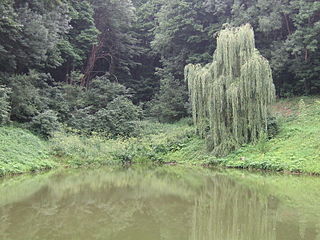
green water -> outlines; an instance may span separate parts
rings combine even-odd
[[[71,170],[55,172],[33,176],[23,176],[0,180],[0,240],[7,240],[143,240],[289,240],[301,239],[312,240],[320,239],[320,178],[301,176],[289,176],[266,174],[259,174],[237,171],[221,171],[199,168],[166,167],[152,168],[108,169],[90,170]]]

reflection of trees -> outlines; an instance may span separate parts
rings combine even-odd
[[[276,240],[276,234],[275,230],[276,220],[274,213],[268,209],[268,201],[266,197],[243,186],[235,183],[227,178],[218,177],[204,187],[206,188],[196,200],[193,209],[192,228],[189,240],[206,240],[211,239],[218,240],[222,240],[226,239],[231,240]]]
[[[198,240],[284,240],[283,236],[290,235],[290,240],[302,239],[315,240],[316,227],[310,235],[310,221],[300,216],[300,222],[296,221],[283,226],[282,222],[287,222],[283,208],[278,198],[247,184],[244,178],[240,181],[235,177],[206,170],[201,170],[174,168],[158,168],[151,170],[146,169],[126,170],[116,170],[72,171],[66,174],[62,173],[50,175],[38,184],[29,184],[28,194],[19,201],[16,196],[11,203],[7,197],[4,203],[0,205],[0,239],[21,240],[29,240],[42,239],[50,240],[57,239],[79,240],[86,239],[139,240],[143,239],[162,240],[177,240],[181,239]],[[12,192],[30,183],[30,179],[20,185],[11,185]],[[15,196],[6,188],[10,196]]]
[[[34,176],[30,175],[14,176],[16,177],[5,179],[0,179],[0,207],[14,202],[18,202],[23,200],[31,196],[40,190],[44,186],[48,185],[50,177],[53,173],[46,173],[42,174],[38,174]]]
[[[8,231],[10,224],[9,215],[10,211],[10,207],[4,209],[0,209],[0,239],[8,239]]]

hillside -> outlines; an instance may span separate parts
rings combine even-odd
[[[46,143],[30,132],[26,130],[14,127],[0,127],[0,176],[10,174],[16,174],[41,170],[53,168],[55,165],[54,161],[48,159],[48,148]]]
[[[162,124],[145,121],[140,123],[142,130],[139,136],[130,138],[107,139],[102,137],[94,136],[90,137],[77,134],[59,132],[49,141],[42,140],[28,131],[13,127],[0,127],[0,175],[14,174],[48,169],[60,166],[69,167],[98,167],[104,165],[114,165],[138,163],[175,164],[193,164],[198,165],[202,164],[235,168],[258,169],[265,170],[315,174],[320,174],[320,97],[305,97],[303,98],[294,98],[278,101],[273,107],[273,114],[278,118],[279,132],[271,141],[263,137],[257,144],[246,145],[224,158],[217,158],[207,152],[205,141],[196,136],[189,120],[183,120],[175,124]]]
[[[262,139],[255,145],[251,145],[245,146],[235,152],[224,159],[214,159],[212,163],[229,167],[244,168],[254,168],[267,170],[284,171],[307,173],[315,173],[320,174],[320,99],[317,97],[304,97],[278,101],[273,108],[273,113],[277,116],[280,130],[278,135],[274,138],[270,140]]]

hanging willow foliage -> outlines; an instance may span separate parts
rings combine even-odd
[[[205,66],[188,64],[185,68],[185,77],[187,81],[192,105],[193,119],[196,126],[198,134],[202,137],[207,138],[208,145],[215,155],[222,156],[227,154],[243,144],[257,141],[260,137],[266,133],[267,128],[268,106],[275,100],[275,88],[273,82],[271,69],[268,61],[260,55],[259,51],[255,47],[254,33],[251,26],[248,24],[237,28],[229,27],[219,33],[217,41],[217,48],[213,57],[213,62]]]

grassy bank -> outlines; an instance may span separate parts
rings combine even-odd
[[[41,170],[56,167],[95,167],[105,165],[115,165],[137,163],[151,163],[210,164],[235,168],[246,168],[320,174],[320,98],[306,98],[302,102],[300,98],[279,101],[273,108],[273,112],[277,116],[280,127],[280,133],[272,140],[262,139],[255,145],[246,145],[224,158],[216,158],[207,152],[205,141],[194,134],[194,129],[189,120],[183,120],[175,124],[163,124],[145,121],[141,123],[141,134],[135,138],[123,139],[108,139],[97,136],[82,136],[75,133],[56,133],[53,138],[48,141],[42,140],[25,130],[12,127],[0,127],[0,175],[20,173]]]
[[[50,161],[49,151],[47,143],[43,141],[34,135],[29,131],[14,127],[0,127],[0,176],[4,175],[24,173],[25,172],[38,171],[52,168],[56,166],[56,163],[51,159]]]
[[[215,159],[211,160],[212,164],[222,165],[227,167],[260,169],[265,170],[320,174],[320,98],[303,97],[305,98],[297,98],[279,101],[273,108],[274,115],[277,115],[280,127],[280,132],[276,137],[270,140],[262,139],[255,145],[250,145],[244,146],[232,154],[225,158],[221,159]]]
[[[89,166],[110,165],[121,164],[144,163],[154,163],[177,162],[177,159],[172,159],[168,157],[170,154],[182,151],[190,146],[194,140],[195,136],[193,127],[187,123],[188,119],[175,124],[163,124],[145,121],[141,123],[141,135],[127,139],[123,138],[113,139],[108,139],[97,136],[86,137],[75,134],[57,133],[49,142],[51,153],[61,165],[77,167],[80,166]]]
[[[169,161],[174,162],[180,161],[183,155],[190,146],[196,147],[195,142],[202,142],[202,140],[197,139],[194,134],[194,130],[186,119],[175,124],[163,124],[145,121],[141,123],[141,135],[127,139],[123,138],[113,139],[108,139],[97,135],[91,136],[84,136],[74,133],[56,132],[53,138],[47,141],[41,139],[28,131],[14,127],[0,127],[0,176],[12,174],[17,174],[59,167],[97,167],[105,165],[126,165],[134,163],[154,163],[158,164],[165,163]],[[189,160],[195,159],[195,152],[189,155]],[[174,156],[175,152],[179,155]]]

